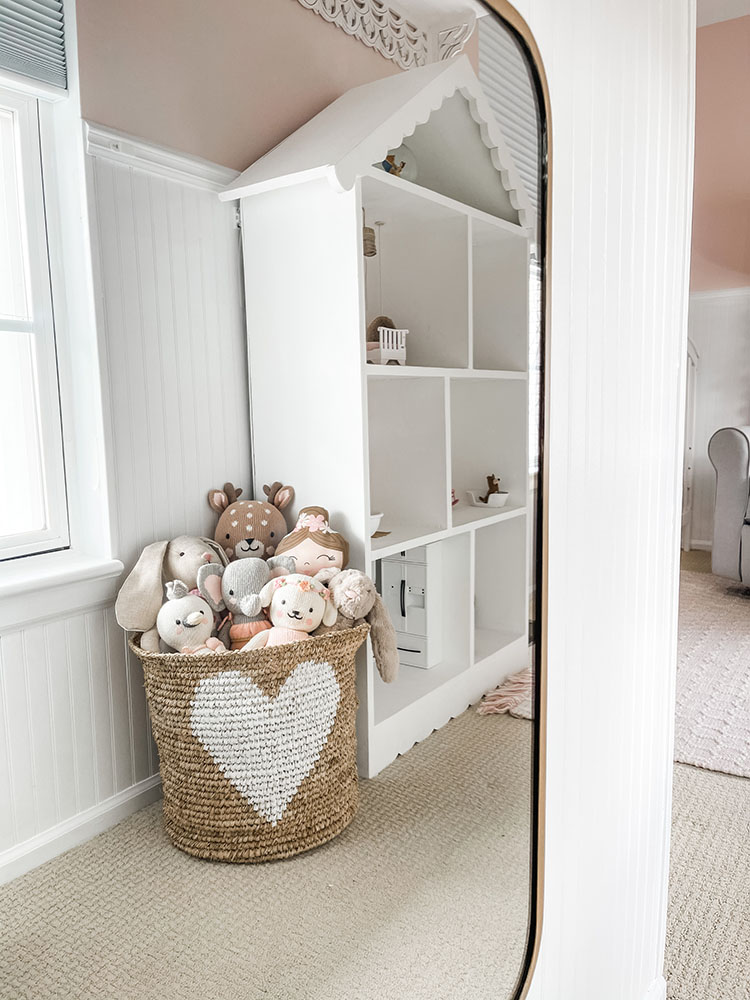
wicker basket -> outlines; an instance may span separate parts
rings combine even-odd
[[[152,726],[160,757],[166,831],[175,845],[193,856],[236,862],[255,862],[289,857],[329,841],[348,825],[357,809],[355,654],[370,629],[366,624],[350,630],[332,632],[307,641],[252,651],[212,655],[153,654],[130,642],[131,649],[142,662]]]

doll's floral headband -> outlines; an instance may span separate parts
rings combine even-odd
[[[309,513],[300,515],[294,530],[296,531],[306,527],[311,532],[320,532],[324,534],[335,533],[323,514],[316,514]]]
[[[326,600],[330,600],[330,590],[318,581],[311,578],[306,578],[302,580],[297,580],[282,576],[274,580],[274,591],[282,587],[288,585],[294,585],[304,592],[311,591],[317,593]]]

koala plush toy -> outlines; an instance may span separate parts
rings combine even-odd
[[[219,631],[220,637],[234,650],[240,649],[259,632],[270,629],[271,625],[262,610],[260,594],[266,584],[275,576],[295,570],[292,557],[280,556],[265,560],[258,558],[245,558],[236,560],[225,567],[209,563],[199,568],[197,578],[199,593],[215,612],[227,612],[226,618]]]

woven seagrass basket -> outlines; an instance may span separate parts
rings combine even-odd
[[[259,650],[212,655],[157,654],[145,652],[132,639],[129,646],[142,663],[153,732],[159,751],[164,800],[164,823],[171,841],[183,851],[202,858],[238,862],[254,862],[286,858],[328,842],[348,825],[357,809],[355,654],[370,629],[366,626],[333,632],[306,641]]]

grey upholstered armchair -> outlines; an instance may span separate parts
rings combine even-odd
[[[708,455],[717,475],[712,554],[712,572],[717,575],[740,581],[750,585],[750,427],[725,427],[715,432],[709,441]]]

